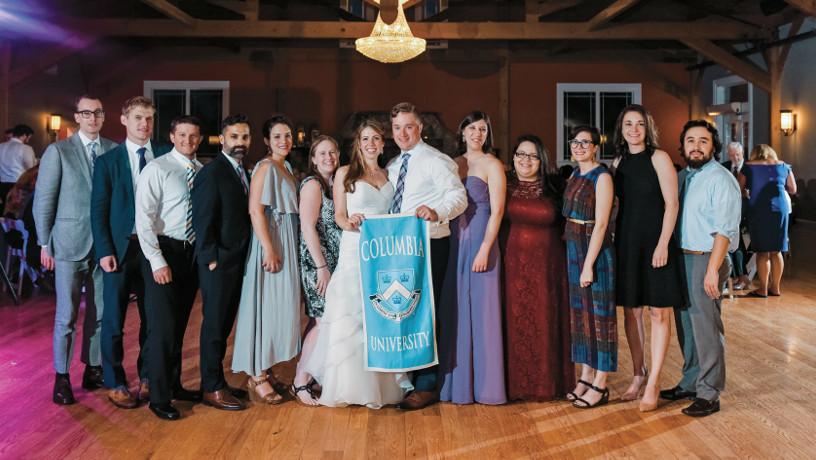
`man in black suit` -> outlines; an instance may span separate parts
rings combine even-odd
[[[742,219],[740,225],[739,245],[737,250],[729,254],[732,262],[732,271],[731,276],[735,278],[733,286],[735,290],[741,290],[750,287],[750,280],[747,275],[747,262],[750,257],[741,234],[747,230],[746,208],[747,210],[747,200],[743,199],[742,210],[743,208]],[[742,144],[738,142],[730,142],[727,147],[727,151],[729,160],[722,164],[727,169],[737,178],[738,178],[744,164],[744,150]]]
[[[222,122],[220,138],[222,152],[196,175],[192,194],[193,216],[193,227],[196,237],[196,252],[203,303],[203,315],[200,338],[200,362],[203,403],[224,410],[244,410],[244,404],[232,394],[225,381],[222,362],[225,356],[227,340],[234,323],[239,302],[244,265],[251,232],[251,224],[248,212],[248,189],[249,179],[242,164],[251,142],[250,125],[245,115],[231,115]]]
[[[126,128],[127,139],[115,148],[98,157],[94,167],[90,214],[95,256],[103,272],[103,308],[101,340],[104,386],[109,388],[108,399],[117,407],[129,409],[137,407],[140,400],[145,402],[149,398],[148,375],[144,362],[146,355],[147,319],[144,308],[144,285],[141,269],[142,252],[137,238],[135,226],[135,184],[144,167],[151,161],[169,151],[167,147],[154,144],[151,140],[153,130],[155,107],[150,99],[136,95],[124,103],[120,121]],[[140,350],[137,365],[140,382],[136,398],[131,394],[122,364],[124,351],[123,342],[123,330],[131,291],[136,293],[140,320],[139,342]]]

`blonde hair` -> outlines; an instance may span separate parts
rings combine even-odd
[[[750,161],[763,160],[770,160],[779,161],[778,155],[769,145],[765,144],[758,144],[752,149],[750,156]]]

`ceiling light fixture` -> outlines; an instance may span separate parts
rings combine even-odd
[[[404,0],[400,0],[397,6],[397,18],[392,24],[386,24],[379,13],[374,27],[369,37],[358,38],[355,42],[356,50],[367,57],[383,63],[398,63],[412,59],[424,52],[426,48],[426,43],[424,39],[413,36],[405,16],[402,4]]]

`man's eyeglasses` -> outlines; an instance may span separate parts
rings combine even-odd
[[[588,140],[583,140],[573,139],[569,141],[569,144],[571,148],[580,148],[578,147],[585,149],[589,148],[589,146],[594,144],[592,141]]]
[[[540,161],[540,156],[536,154],[530,154],[523,152],[514,152],[514,157],[521,159],[526,159],[530,161]]]
[[[101,109],[98,109],[94,111],[87,110],[79,111],[75,112],[80,115],[83,119],[89,119],[93,117],[98,118],[104,118],[105,116],[105,111]]]

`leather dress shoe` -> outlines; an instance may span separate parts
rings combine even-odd
[[[69,375],[67,374],[62,374],[56,373],[52,399],[54,403],[61,405],[70,405],[76,403],[72,390]]]
[[[150,395],[149,387],[149,383],[148,379],[144,378],[140,382],[138,393],[137,397],[139,401],[145,402],[149,402],[149,393]]]
[[[685,390],[678,386],[670,389],[660,391],[659,396],[662,399],[674,401],[684,399],[688,399],[690,400],[696,398],[696,391],[689,391]]]
[[[101,366],[94,366],[86,365],[85,369],[83,373],[82,382],[82,388],[88,390],[95,390],[103,387],[103,372]]]
[[[179,401],[198,402],[202,402],[202,395],[201,391],[195,391],[184,389],[182,386],[173,392],[173,399]]]
[[[239,388],[234,388],[226,385],[225,389],[234,397],[240,399],[247,399],[248,397],[248,393],[245,389]]]
[[[692,417],[704,417],[712,414],[720,410],[720,404],[718,399],[711,401],[701,398],[696,398],[692,404],[682,410],[682,413]]]
[[[402,400],[396,407],[403,410],[418,410],[438,402],[439,398],[439,394],[434,391],[413,391]]]
[[[109,391],[107,396],[111,403],[120,408],[127,409],[132,409],[138,407],[139,403],[130,393],[126,386],[122,385]]]
[[[169,402],[165,403],[157,403],[159,404],[151,403],[149,405],[149,409],[159,418],[166,420],[178,420],[181,416],[180,412],[170,403]]]
[[[204,392],[202,402],[206,405],[222,410],[237,411],[245,409],[244,404],[224,389],[223,389],[212,392]]]

